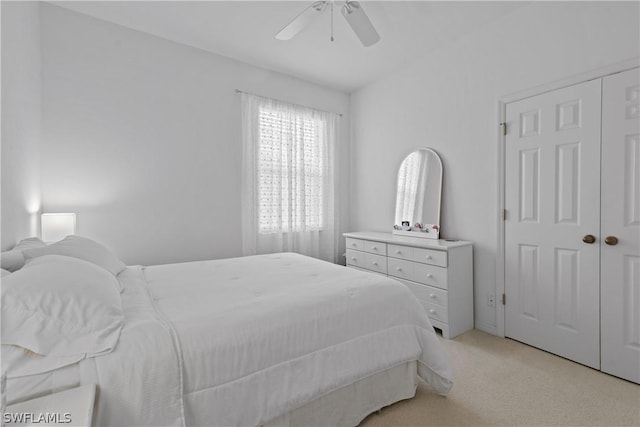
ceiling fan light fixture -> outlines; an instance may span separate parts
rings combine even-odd
[[[368,47],[378,42],[381,39],[379,35],[358,1],[347,1],[340,11],[364,46]]]

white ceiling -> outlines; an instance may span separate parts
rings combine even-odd
[[[362,46],[340,13],[339,8],[343,3],[336,1],[334,16],[334,42],[330,41],[330,13],[329,8],[308,28],[289,41],[278,41],[273,36],[307,6],[311,5],[312,1],[67,1],[50,3],[78,12],[140,31],[215,53],[257,66],[280,72],[342,91],[350,92],[379,78],[494,21],[502,16],[528,4],[528,2],[496,1],[362,1],[363,7],[381,36],[380,42],[368,49]]]

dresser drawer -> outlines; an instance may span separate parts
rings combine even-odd
[[[439,305],[423,301],[421,302],[427,312],[428,317],[439,321],[443,323],[448,323],[448,312],[447,308]]]
[[[429,249],[418,248],[414,248],[414,253],[413,257],[414,261],[443,267],[447,267],[447,252]]]
[[[370,253],[385,256],[387,255],[387,245],[388,244],[379,242],[371,241],[366,241],[365,239],[364,244],[364,251]]]
[[[414,274],[414,262],[405,260],[392,258],[388,258],[388,275],[407,280],[413,280]]]
[[[381,273],[387,274],[387,260],[386,256],[372,254],[370,253],[365,253],[365,264],[363,268]]]
[[[442,306],[447,307],[448,301],[448,292],[445,290],[413,282],[403,282],[410,288],[412,292],[418,299],[422,301],[436,304]]]
[[[346,264],[352,266],[360,267],[361,268],[365,268],[365,253],[363,252],[350,249],[346,249]]]
[[[416,263],[414,266],[414,281],[442,289],[448,289],[447,276],[447,269],[442,267],[432,266],[432,265]]]
[[[375,271],[369,270],[351,265],[350,265],[346,268],[349,268],[355,270],[366,272],[372,274],[378,275],[382,277],[388,277],[387,275],[383,273],[379,273]]]
[[[383,274],[387,274],[387,258],[384,256],[372,254],[354,250],[347,249],[346,254],[346,259],[347,265],[377,272]]]
[[[353,249],[363,251],[364,249],[364,241],[359,239],[347,238],[346,239],[346,248],[349,249]]]
[[[402,246],[398,245],[388,244],[388,250],[387,252],[389,257],[397,258],[402,259],[409,260],[413,260],[414,256],[414,248],[407,246]]]

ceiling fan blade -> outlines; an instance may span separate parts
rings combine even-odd
[[[316,1],[304,10],[285,26],[281,31],[276,34],[275,38],[279,40],[289,40],[306,27],[326,8],[328,1]]]
[[[379,41],[380,37],[370,20],[364,11],[361,5],[358,1],[347,1],[345,5],[342,8],[341,12],[361,42],[366,47],[371,46]]]

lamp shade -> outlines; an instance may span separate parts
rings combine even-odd
[[[66,236],[75,234],[76,218],[76,213],[44,213],[41,217],[41,237],[44,242],[55,242],[64,239]]]

